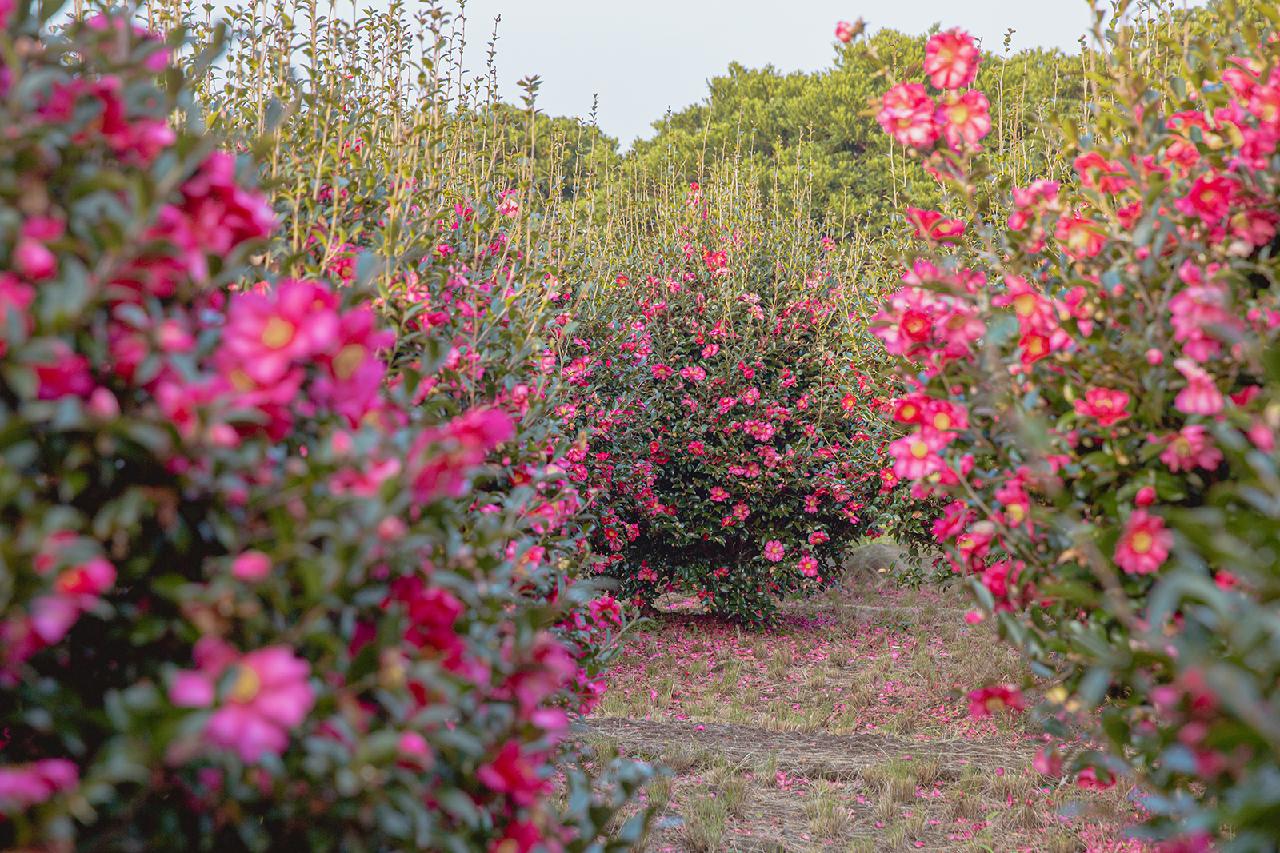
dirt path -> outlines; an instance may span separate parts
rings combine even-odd
[[[807,776],[823,778],[853,777],[894,760],[921,760],[938,764],[936,775],[948,778],[959,776],[967,766],[1020,768],[1028,765],[1034,752],[992,742],[960,740],[920,740],[873,735],[835,735],[771,731],[752,727],[712,723],[673,722],[604,718],[586,720],[586,732],[607,737],[629,753],[676,749],[706,751],[715,757],[745,765],[774,760],[778,769]]]
[[[986,850],[977,835],[990,825],[989,811],[1013,804],[1027,790],[1025,781],[1012,788],[1004,783],[1027,778],[1032,751],[981,740],[925,740],[873,735],[836,735],[779,731],[729,724],[597,718],[585,720],[578,735],[611,745],[624,754],[659,761],[674,772],[649,844],[650,853],[732,851],[793,851],[970,850]],[[998,834],[1008,843],[1017,834],[1024,839],[1042,826],[1038,816],[1021,815]],[[1024,849],[1071,850],[1073,846],[1020,847]]]

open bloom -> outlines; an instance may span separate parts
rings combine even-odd
[[[443,425],[424,431],[415,442],[410,457],[415,460],[414,493],[419,502],[429,502],[442,496],[459,497],[467,490],[472,470],[484,462],[489,452],[513,436],[514,426],[509,416],[496,409],[476,408]]]
[[[888,448],[895,461],[893,473],[904,479],[919,480],[944,469],[944,462],[939,453],[953,438],[954,433],[948,433],[925,427],[919,431],[892,442]]]
[[[929,149],[938,138],[939,129],[935,120],[935,103],[929,96],[923,85],[916,83],[899,83],[886,92],[882,99],[882,107],[877,116],[877,120],[885,131],[903,146],[919,149]]]
[[[531,805],[546,787],[545,781],[540,778],[535,765],[522,751],[519,741],[509,740],[498,752],[491,761],[481,766],[476,772],[477,778],[493,791],[505,794],[518,806]]]
[[[836,24],[835,33],[836,38],[843,43],[849,43],[864,29],[864,22],[860,20],[856,22],[840,21]]]
[[[975,79],[981,57],[974,39],[965,30],[954,29],[934,35],[927,43],[923,69],[936,89],[956,89],[969,86]]]
[[[59,792],[73,788],[79,780],[79,771],[74,763],[65,759],[43,759],[23,765],[0,766],[0,813],[25,809],[44,802]]]
[[[1187,380],[1187,385],[1179,392],[1174,401],[1175,408],[1186,414],[1214,415],[1222,410],[1225,401],[1212,376],[1189,359],[1179,359],[1174,362],[1175,366]]]
[[[1214,444],[1205,427],[1197,424],[1187,426],[1167,439],[1167,445],[1159,457],[1173,472],[1190,471],[1200,467],[1209,470],[1216,469],[1223,459],[1222,453]]]
[[[990,717],[995,713],[1002,710],[1021,711],[1025,709],[1026,703],[1021,691],[1012,685],[1001,684],[989,686],[971,691],[968,695],[970,716],[976,718]]]
[[[805,555],[800,558],[797,567],[801,574],[807,577],[818,577],[818,561],[813,557],[809,555]]]
[[[905,213],[908,223],[913,226],[915,236],[937,242],[951,242],[963,235],[965,231],[965,225],[962,220],[953,218],[944,218],[943,214],[937,211],[911,207],[907,207]]]
[[[1144,510],[1134,510],[1116,547],[1114,557],[1118,566],[1128,574],[1149,574],[1154,572],[1166,561],[1172,542],[1172,534],[1166,530],[1162,518],[1151,515]]]
[[[1074,404],[1076,413],[1082,416],[1095,418],[1100,426],[1107,427],[1129,417],[1127,409],[1130,398],[1127,393],[1111,389],[1094,387],[1087,390],[1084,399],[1077,399]]]
[[[782,560],[785,553],[785,546],[779,540],[769,540],[764,547],[763,556],[768,560],[772,562],[778,562]]]
[[[227,324],[218,359],[220,365],[238,387],[245,383],[235,378],[242,374],[255,383],[267,385],[278,383],[293,365],[329,349],[339,330],[336,295],[327,287],[309,281],[283,280],[269,293],[242,292],[233,296],[227,315]]]
[[[1055,231],[1055,235],[1066,253],[1074,259],[1092,258],[1102,252],[1106,242],[1106,238],[1098,222],[1076,211],[1059,219]]]
[[[989,102],[984,94],[977,90],[968,90],[960,94],[949,94],[940,101],[935,121],[953,150],[976,146],[991,131],[991,120],[989,114]]]
[[[314,693],[308,681],[310,666],[285,646],[268,647],[239,656],[228,647],[215,640],[196,645],[198,670],[178,672],[171,684],[169,694],[171,702],[180,707],[208,707],[215,702],[217,681],[228,668],[232,668],[233,677],[224,691],[218,707],[206,722],[205,734],[213,745],[235,751],[245,763],[256,763],[266,754],[280,755],[287,745],[290,730],[301,724],[314,705]]]

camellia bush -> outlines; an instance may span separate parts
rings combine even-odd
[[[558,773],[570,713],[584,702],[581,656],[619,621],[607,600],[577,618],[524,591],[528,560],[549,526],[526,490],[504,486],[506,449],[524,446],[516,396],[472,394],[453,412],[423,404],[435,364],[398,365],[399,341],[359,287],[335,288],[319,278],[277,275],[248,261],[265,258],[278,217],[248,178],[253,165],[217,147],[172,62],[172,48],[120,16],[91,14],[54,35],[31,4],[0,5],[0,605],[0,845],[6,848],[205,849],[626,849],[643,834],[645,812],[604,837],[605,827],[646,776],[642,766],[618,763],[602,781],[575,766]]]
[[[779,225],[720,215],[735,206],[694,184],[683,201],[661,212],[665,225],[641,241],[634,263],[612,273],[613,280],[564,315],[561,373],[582,394],[560,412],[583,430],[586,440],[569,455],[572,478],[590,489],[599,522],[596,533],[597,571],[620,579],[625,596],[644,607],[672,589],[696,594],[712,612],[747,621],[769,620],[780,595],[820,587],[838,576],[842,551],[878,523],[874,503],[895,484],[884,479],[879,461],[890,423],[881,414],[878,386],[857,354],[857,327],[850,323],[865,299],[838,280],[826,259],[835,243],[815,233],[807,246]]]
[[[948,501],[933,532],[1005,638],[1028,655],[1045,691],[1040,711],[1051,731],[1063,736],[1082,726],[1097,749],[1045,750],[1036,763],[1047,774],[1076,771],[1080,786],[1105,788],[1127,773],[1146,788],[1151,821],[1142,831],[1178,850],[1275,850],[1280,840],[1280,580],[1276,430],[1280,425],[1280,308],[1275,297],[1280,210],[1280,54],[1275,7],[1239,10],[1227,3],[1188,19],[1188,50],[1173,44],[1178,73],[1165,75],[1149,57],[1172,48],[1121,5],[1121,18],[1098,38],[1095,113],[1087,133],[1063,126],[1074,179],[1012,187],[1002,205],[993,203],[980,143],[990,127],[986,97],[970,87],[980,58],[971,38],[959,30],[938,34],[928,42],[923,78],[894,84],[878,107],[881,125],[944,185],[951,211],[906,211],[916,239],[901,281],[876,318],[875,332],[901,363],[906,390],[894,404],[904,435],[889,445],[896,473],[919,495]],[[991,685],[970,695],[977,714],[1028,703],[1016,685]]]

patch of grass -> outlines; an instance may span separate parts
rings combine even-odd
[[[843,835],[849,821],[843,801],[842,791],[825,780],[820,780],[814,784],[805,802],[804,810],[809,823],[810,831],[816,836],[822,838],[837,838]]]
[[[670,804],[674,786],[673,777],[663,774],[655,777],[648,785],[645,790],[650,804],[656,806],[659,813]]]
[[[685,810],[684,818],[685,822],[684,829],[685,837],[692,850],[710,852],[723,850],[721,843],[727,830],[728,812],[723,801],[715,798],[706,797],[694,799]]]

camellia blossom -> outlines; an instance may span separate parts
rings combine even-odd
[[[838,40],[843,43],[850,43],[865,27],[864,23],[860,18],[857,22],[839,21],[835,28],[835,35]]]
[[[266,755],[280,755],[287,745],[290,731],[300,725],[309,713],[314,702],[314,692],[308,681],[311,666],[284,646],[267,647],[240,656],[220,641],[205,639],[196,647],[197,670],[178,672],[170,685],[169,700],[178,707],[201,708],[219,705],[205,725],[205,735],[213,745],[234,751],[247,763],[257,763]],[[221,697],[217,696],[217,683],[230,667],[232,675]]]
[[[899,83],[886,92],[882,100],[882,107],[877,115],[877,120],[885,131],[899,143],[907,147],[924,150],[931,147],[938,138],[940,130],[935,119],[936,105],[921,83]]]
[[[1222,462],[1223,456],[1221,452],[1213,443],[1204,425],[1194,424],[1186,427],[1166,439],[1167,444],[1160,456],[1161,461],[1174,472],[1189,471],[1199,468],[1210,470],[1216,469]]]
[[[72,761],[65,759],[42,759],[29,764],[0,766],[0,813],[22,810],[45,802],[58,793],[74,788],[79,780],[79,770]]]
[[[237,579],[248,582],[256,582],[262,580],[268,576],[272,567],[271,559],[265,554],[259,551],[247,551],[237,556],[232,563],[232,573]]]
[[[968,695],[970,716],[976,718],[985,718],[1004,710],[1018,712],[1026,709],[1026,701],[1021,691],[1012,685],[1002,684],[988,686],[971,691]]]
[[[919,480],[942,470],[946,466],[939,453],[951,440],[954,434],[927,428],[896,440],[889,445],[888,450],[895,460],[894,472],[900,479]]]
[[[976,77],[981,56],[974,39],[965,31],[957,28],[936,34],[927,41],[924,65],[924,70],[933,86],[938,89],[958,89],[970,86]]]
[[[807,577],[817,577],[819,568],[817,560],[810,555],[803,555],[798,562],[797,567],[801,574]]]
[[[1130,399],[1129,394],[1122,391],[1097,387],[1088,389],[1083,399],[1077,399],[1074,403],[1075,412],[1082,416],[1095,418],[1100,426],[1107,427],[1129,417],[1127,409]]]
[[[943,97],[938,106],[936,122],[951,148],[958,151],[966,147],[975,147],[991,130],[988,99],[980,90],[972,89],[959,94],[952,93]]]
[[[1109,789],[1116,784],[1114,776],[1105,773],[1101,777],[1093,767],[1085,767],[1078,773],[1076,781],[1079,788],[1086,790],[1094,790],[1101,791]]]
[[[1208,173],[1198,177],[1187,194],[1175,203],[1178,210],[1189,216],[1195,216],[1208,226],[1220,223],[1229,212],[1238,190],[1238,185],[1235,180],[1226,176]]]
[[[913,226],[915,237],[924,238],[937,242],[953,242],[965,233],[965,223],[961,220],[953,218],[945,218],[943,214],[937,211],[911,207],[907,207],[905,213],[908,223]]]
[[[339,331],[336,296],[329,288],[313,282],[297,280],[283,280],[268,294],[245,292],[235,294],[230,303],[219,362],[225,372],[232,374],[243,373],[255,383],[270,384],[278,382],[294,364],[328,348]]]
[[[469,475],[474,468],[484,462],[489,452],[513,436],[514,425],[510,417],[497,409],[476,408],[439,427],[424,431],[415,442],[410,454],[417,464],[413,482],[415,498],[424,504],[441,496],[460,497],[467,489]]]
[[[1068,255],[1076,260],[1091,258],[1101,253],[1106,243],[1106,239],[1098,222],[1078,212],[1074,212],[1059,219],[1055,231],[1055,235]]]
[[[1163,519],[1144,510],[1135,510],[1131,515],[1116,547],[1114,557],[1117,564],[1126,573],[1140,575],[1154,573],[1166,560],[1173,541],[1172,534],[1166,530]]]
[[[493,791],[507,795],[517,806],[531,805],[548,785],[539,776],[534,761],[522,751],[521,744],[514,739],[505,743],[492,760],[480,767],[476,772],[477,778]]]
[[[763,554],[766,559],[772,562],[779,562],[783,559],[786,549],[782,542],[775,540],[769,540],[764,547]]]
[[[1216,415],[1224,408],[1225,401],[1212,376],[1189,359],[1177,359],[1173,364],[1187,380],[1187,385],[1175,396],[1174,405],[1177,410],[1186,414]]]

